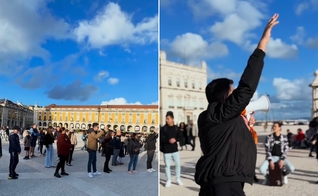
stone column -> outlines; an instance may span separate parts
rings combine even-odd
[[[308,85],[312,88],[312,118],[314,118],[318,116],[318,69],[314,74],[315,78],[312,84]]]

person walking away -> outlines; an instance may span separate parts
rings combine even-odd
[[[147,148],[147,172],[152,172],[157,171],[153,169],[152,164],[152,163],[156,148],[156,141],[158,137],[158,133],[154,130],[151,130],[150,134],[148,136],[145,141]]]
[[[192,147],[193,147],[192,151],[196,150],[195,149],[196,143],[197,131],[197,127],[194,123],[193,120],[191,120],[189,126],[190,133],[191,137],[190,140],[191,138],[190,143],[192,140]]]
[[[58,144],[57,145],[58,140],[58,136],[61,134],[61,130],[62,131],[60,126],[57,126],[55,131],[53,135],[54,137],[55,143],[56,141],[56,147]],[[57,150],[57,160],[59,160],[58,151],[58,147]]]
[[[30,128],[31,140],[30,156],[31,157],[37,157],[34,154],[35,149],[39,134],[39,132],[37,128],[37,125],[35,124],[34,123],[31,129]]]
[[[105,156],[105,160],[104,165],[103,172],[108,173],[112,172],[112,171],[109,167],[109,162],[111,157],[113,153],[114,147],[113,143],[112,134],[113,132],[109,130],[106,135],[104,140],[102,144],[103,146],[103,153]]]
[[[184,132],[185,136],[184,134],[185,138],[185,145],[190,145],[192,147],[192,151],[194,151],[194,145],[192,144],[193,136],[192,129],[192,125],[189,123],[186,127]]]
[[[117,133],[116,134],[113,139],[114,146],[114,150],[112,160],[112,166],[116,166],[118,165],[117,161],[120,151],[120,150],[122,146],[121,139],[121,131],[119,130],[115,132]]]
[[[69,138],[72,146],[71,148],[67,162],[67,164],[68,166],[72,166],[72,164],[71,164],[73,156],[74,150],[77,145],[77,138],[75,134],[73,129],[71,130],[70,131],[68,136]]]
[[[10,157],[9,170],[9,174],[8,178],[9,180],[18,179],[18,175],[15,170],[19,162],[19,155],[21,152],[21,148],[18,133],[20,131],[20,127],[16,126],[13,127],[13,132],[10,134],[9,139],[9,149]]]
[[[53,167],[55,167],[54,150],[53,144],[55,139],[53,135],[53,127],[51,126],[49,126],[47,130],[47,132],[44,137],[44,144],[46,148],[45,158],[44,167],[48,168]]]
[[[255,142],[241,114],[252,98],[257,88],[263,70],[266,47],[270,39],[272,29],[277,23],[278,16],[276,13],[270,20],[266,26],[259,44],[250,57],[236,89],[233,88],[233,80],[225,78],[215,79],[206,86],[205,91],[207,100],[209,104],[206,110],[199,115],[198,122],[198,134],[203,155],[199,159],[195,168],[195,181],[200,187],[199,196],[233,196],[231,195],[241,196],[245,195],[244,190],[244,183],[253,184],[254,180],[256,160],[257,154]]]
[[[180,130],[182,134],[182,138],[180,142],[179,143],[180,147],[180,151],[183,151],[183,145],[187,151],[186,139],[187,141],[187,134],[185,128],[186,130],[186,126],[184,122],[181,122],[179,125],[179,130]]]
[[[87,144],[87,151],[89,156],[88,159],[87,171],[90,178],[94,177],[94,175],[100,175],[101,173],[97,171],[96,163],[97,159],[96,154],[97,154],[98,144],[98,139],[103,135],[105,135],[105,131],[101,131],[97,133],[98,129],[99,128],[98,123],[93,123],[93,128],[90,128],[88,131]],[[91,172],[91,168],[93,165],[93,173]]]
[[[66,131],[64,127],[62,127],[62,131],[61,134],[59,134],[57,141],[57,150],[59,154],[59,163],[57,164],[54,176],[58,178],[61,178],[61,175],[65,175],[63,176],[69,175],[69,174],[65,172],[65,163],[67,160],[72,146],[71,142],[69,138],[66,134]],[[61,174],[60,176],[59,171],[61,168]]]
[[[167,180],[165,186],[166,187],[170,187],[171,185],[171,173],[170,169],[171,165],[171,159],[173,159],[175,163],[176,177],[176,181],[178,185],[182,186],[183,184],[180,178],[181,169],[180,160],[180,156],[178,150],[178,146],[177,142],[182,140],[182,134],[178,127],[174,124],[174,116],[172,111],[168,111],[166,114],[166,123],[160,130],[160,151],[164,154],[165,170]]]
[[[40,133],[40,145],[39,143],[40,153],[41,155],[45,155],[43,153],[44,139],[45,135],[45,131],[43,130],[41,130]]]
[[[143,145],[141,141],[139,140],[139,136],[135,133],[133,133],[130,142],[128,144],[128,152],[130,156],[130,161],[128,165],[128,172],[129,174],[134,173],[138,173],[136,169],[137,164],[138,162],[138,158],[140,151],[140,149]],[[131,172],[131,167],[133,167],[133,169]]]
[[[23,140],[25,153],[25,157],[22,159],[26,160],[29,159],[30,154],[29,154],[31,143],[31,137],[29,131],[26,131],[26,132],[25,136]]]

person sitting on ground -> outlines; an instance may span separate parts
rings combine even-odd
[[[287,133],[288,145],[290,148],[292,145],[293,135],[294,134],[290,132],[290,129],[287,129]]]
[[[287,155],[289,147],[288,146],[288,141],[286,136],[281,134],[281,128],[282,124],[278,122],[274,122],[273,127],[273,133],[267,136],[265,142],[266,159],[260,167],[259,170],[261,174],[265,176],[265,179],[264,184],[267,184],[269,180],[269,176],[267,175],[267,171],[270,165],[270,169],[273,170],[275,169],[275,164],[278,164],[281,169],[286,168],[286,172],[284,176],[284,180],[283,183],[286,184],[288,183],[288,179],[287,176],[295,170],[293,165],[287,160]]]
[[[294,142],[293,143],[293,148],[302,148],[302,142],[303,142],[305,138],[305,134],[303,133],[302,129],[299,128],[297,131],[298,133],[295,138]]]

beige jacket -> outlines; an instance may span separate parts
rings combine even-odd
[[[72,145],[77,146],[77,138],[75,134],[72,134],[70,140]]]
[[[98,140],[103,134],[104,136],[104,132],[102,131],[101,131],[96,134],[92,128],[88,130],[87,145],[87,149],[92,151],[97,151],[98,147]]]

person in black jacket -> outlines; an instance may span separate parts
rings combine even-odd
[[[138,162],[138,158],[140,151],[140,149],[143,145],[139,138],[139,135],[135,133],[133,133],[131,137],[131,139],[128,144],[128,152],[130,157],[130,161],[128,165],[128,172],[129,174],[134,173],[138,173],[136,169],[137,164]],[[131,170],[131,165],[133,168],[132,172]]]
[[[151,130],[151,132],[146,139],[145,144],[146,142],[147,150],[147,170],[148,172],[152,172],[156,171],[152,168],[152,163],[156,148],[156,141],[158,137],[158,133],[154,130]]]
[[[20,127],[16,126],[13,127],[13,132],[9,137],[9,148],[10,158],[9,171],[9,175],[8,179],[10,180],[14,179],[18,179],[18,175],[19,176],[15,171],[16,168],[19,162],[19,155],[21,152],[21,148],[18,133],[20,131]]]
[[[176,181],[179,186],[183,185],[183,184],[180,178],[181,169],[180,160],[180,155],[179,155],[177,142],[182,140],[182,134],[178,127],[174,124],[174,117],[173,112],[169,111],[168,111],[166,115],[166,125],[163,126],[160,130],[160,151],[164,153],[165,171],[167,180],[165,186],[165,187],[169,187],[171,184],[171,178],[170,165],[171,157],[174,161],[175,163],[176,177]]]
[[[272,28],[277,24],[278,15],[276,13],[268,23],[264,31],[262,38],[257,47],[251,56],[239,82],[237,89],[233,89],[233,81],[229,79],[223,78],[214,80],[208,84],[205,90],[207,99],[209,104],[207,110],[200,114],[198,121],[200,143],[203,155],[196,164],[195,181],[201,187],[199,195],[202,196],[233,196],[231,195],[241,196],[245,195],[243,190],[245,182],[252,184],[254,180],[256,160],[256,146],[252,136],[241,114],[249,103],[257,88],[261,75],[264,64],[265,51],[267,43],[269,42]]]
[[[112,171],[109,167],[109,163],[110,159],[113,154],[114,147],[113,143],[112,134],[114,132],[109,130],[106,135],[104,140],[103,141],[102,146],[103,154],[105,154],[105,160],[104,165],[103,172],[108,173],[112,172]]]

